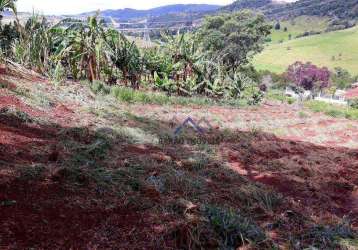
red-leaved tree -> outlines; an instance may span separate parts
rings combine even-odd
[[[330,85],[330,71],[325,67],[321,68],[309,62],[307,63],[303,63],[298,61],[288,67],[286,74],[288,80],[292,81],[297,87],[307,90],[317,91],[327,87]]]

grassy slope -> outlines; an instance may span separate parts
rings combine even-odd
[[[321,66],[326,66],[332,69],[339,66],[348,70],[353,74],[358,74],[358,64],[356,63],[358,59],[358,26],[350,29],[302,38],[284,42],[280,44],[275,44],[275,43],[268,45],[263,52],[254,58],[253,62],[257,69],[264,69],[271,70],[275,72],[282,72],[291,64],[298,60],[305,61],[310,61]],[[335,60],[331,59],[335,56]]]
[[[281,30],[274,30],[273,28],[271,38],[273,43],[278,43],[281,41],[288,41],[289,39],[289,34],[291,34],[293,39],[294,38],[298,35],[305,33],[303,32],[318,31],[323,31],[327,28],[328,24],[328,18],[304,16],[301,16],[291,20],[289,20],[280,22],[281,26]],[[285,26],[287,29],[286,33],[284,30]],[[275,23],[272,24],[275,25]]]
[[[114,98],[103,90],[94,95],[86,84],[71,83],[55,85],[44,82],[33,82],[11,77],[0,81],[0,233],[0,246],[11,249],[108,249],[114,246],[119,249],[224,249],[236,249],[244,244],[249,249],[292,249],[298,245],[302,248],[337,249],[344,244],[356,249],[357,237],[353,230],[357,223],[342,217],[357,208],[354,202],[357,176],[357,154],[358,122],[328,118],[319,114],[312,115],[308,110],[304,118],[288,105],[271,103],[257,107],[239,109],[214,106],[201,106],[194,100],[195,106],[183,106],[151,96],[124,92]],[[214,127],[200,136],[188,127],[174,142],[170,136],[175,128],[188,117],[208,119]],[[351,218],[358,218],[357,213],[353,211]],[[329,128],[322,129],[325,124],[330,124]],[[148,102],[162,105],[149,105]]]

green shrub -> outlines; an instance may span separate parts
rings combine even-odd
[[[287,98],[287,103],[291,105],[292,104],[296,102],[296,100],[294,98],[290,97]]]
[[[258,105],[262,100],[264,96],[264,94],[258,87],[252,86],[247,88],[246,88],[243,93],[243,99],[247,100],[248,105]]]

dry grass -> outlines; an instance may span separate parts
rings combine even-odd
[[[88,86],[73,83],[56,86],[41,81],[35,88],[31,82],[18,81],[18,85],[31,91],[28,96],[21,96],[21,100],[32,107],[32,112],[21,110],[31,118],[37,114],[52,123],[14,123],[0,119],[0,138],[7,139],[1,142],[0,162],[6,162],[0,168],[0,186],[6,195],[0,194],[1,245],[20,248],[90,248],[105,249],[114,246],[124,249],[235,249],[242,246],[253,249],[292,249],[296,248],[341,249],[356,246],[356,219],[352,202],[338,197],[348,197],[357,187],[357,143],[341,134],[349,129],[351,139],[358,135],[358,122],[331,118],[291,105],[271,102],[258,107],[241,109],[216,106],[157,105],[119,102],[114,96],[92,94]],[[206,118],[213,128],[197,140],[198,134],[189,128],[182,134],[180,143],[160,143],[163,137],[172,135],[174,129],[189,116],[196,120]],[[45,100],[55,105],[39,105],[43,102],[34,101],[43,90]],[[272,134],[280,131],[278,138]],[[19,228],[15,226],[20,223],[25,226]],[[26,229],[31,228],[31,235]]]

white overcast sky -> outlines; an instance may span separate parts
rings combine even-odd
[[[18,0],[17,5],[18,11],[23,11],[32,12],[32,10],[45,14],[74,14],[101,9],[99,10],[110,9],[134,8],[137,9],[147,9],[164,5],[171,4],[199,3],[214,4],[225,5],[233,2],[233,0]]]
[[[76,14],[84,12],[97,10],[130,8],[141,9],[147,9],[160,6],[171,4],[185,4],[189,3],[200,4],[198,3],[213,4],[224,5],[232,3],[235,0],[17,0],[17,5],[18,11],[23,11],[30,12],[34,11],[42,14]],[[281,0],[284,1],[296,1],[294,0]]]

